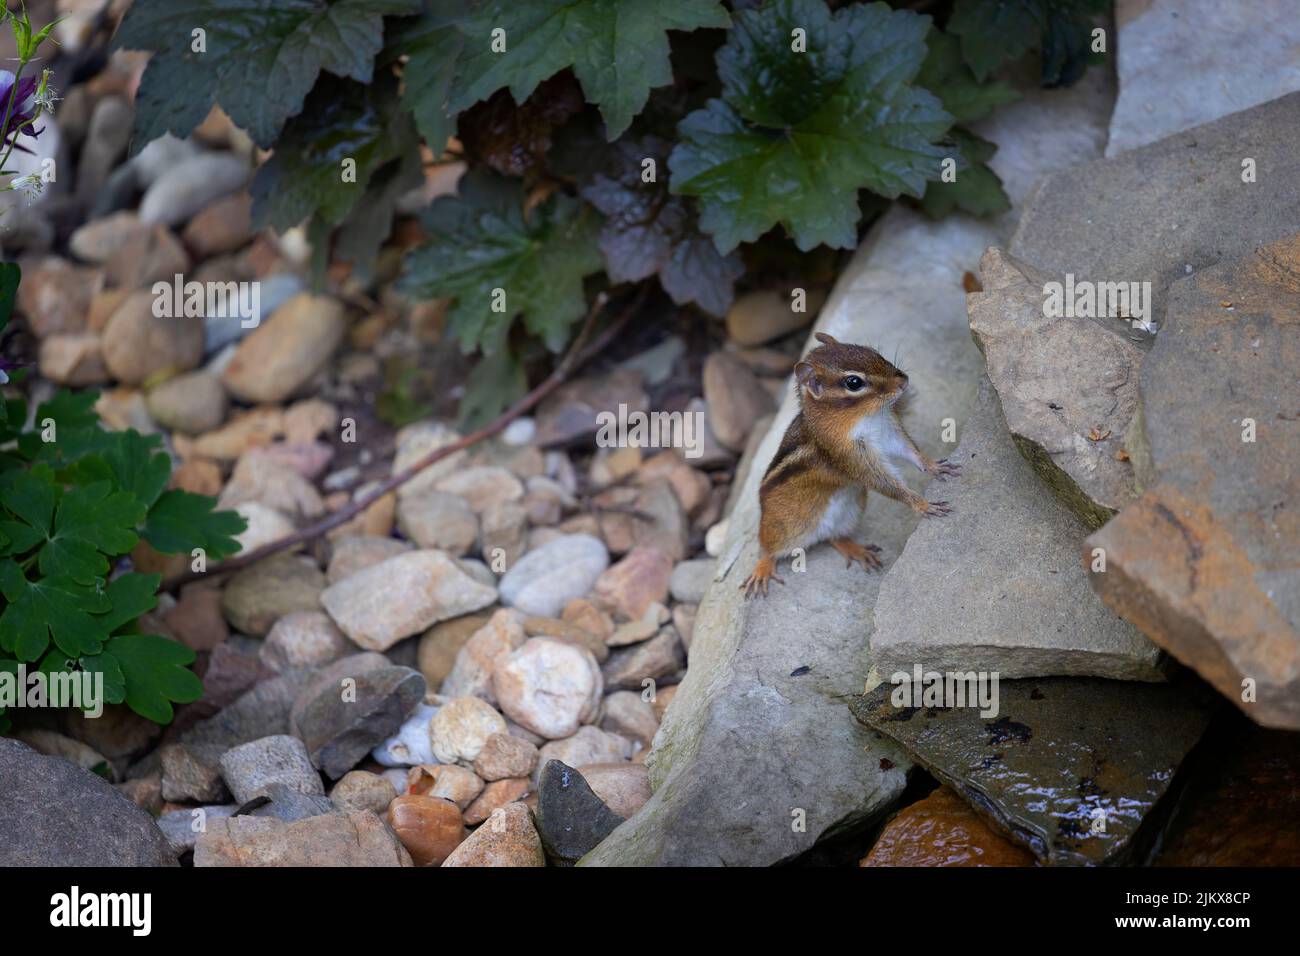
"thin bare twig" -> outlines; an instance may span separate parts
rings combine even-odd
[[[226,560],[202,572],[188,571],[164,581],[161,588],[169,591],[196,580],[236,571],[272,555],[312,540],[350,521],[379,500],[434,464],[504,430],[514,420],[532,409],[569,378],[573,372],[600,352],[614,339],[645,299],[644,285],[631,304],[598,336],[592,338],[597,319],[604,310],[609,297],[603,292],[596,297],[580,331],[563,358],[549,376],[490,423],[470,433],[453,443],[433,450],[400,472],[391,476],[370,492],[317,522],[292,534]]]

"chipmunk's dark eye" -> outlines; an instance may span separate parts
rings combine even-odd
[[[861,377],[854,375],[848,375],[842,381],[842,386],[847,390],[851,392],[856,392],[862,390],[866,384]]]

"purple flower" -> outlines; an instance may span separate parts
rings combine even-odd
[[[13,91],[15,75],[7,70],[0,70],[0,124],[0,150],[8,150],[11,146],[25,152],[30,150],[12,141],[20,134],[35,138],[42,132],[33,126],[39,109],[35,96],[38,86],[38,80],[35,76],[24,77],[18,80],[16,95]],[[8,106],[13,95],[13,106]],[[7,113],[8,121],[4,122]]]

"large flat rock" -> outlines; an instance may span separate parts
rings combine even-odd
[[[931,489],[929,497],[937,497],[939,487],[954,510],[948,517],[923,521],[883,581],[876,604],[870,654],[880,675],[911,671],[917,663],[927,670],[999,672],[1003,678],[1061,675],[1092,676],[1152,681],[1161,679],[1160,650],[1092,593],[1078,551],[1090,527],[1045,485],[1016,447],[1003,420],[996,394],[986,377],[953,459],[962,466],[961,478]]]
[[[1143,826],[1170,786],[1183,759],[1202,736],[1213,708],[1184,688],[1091,679],[1047,678],[1038,680],[1002,681],[998,689],[998,714],[986,718],[974,707],[929,708],[895,707],[890,699],[895,687],[885,682],[849,705],[857,719],[901,743],[910,755],[987,817],[1000,830],[1029,848],[1042,863],[1071,865],[1119,864],[1143,860],[1155,831],[1155,821]]]
[[[60,757],[42,755],[16,740],[0,738],[0,865],[7,867],[85,867],[176,866],[176,860],[167,840],[150,815],[100,777]]]
[[[1200,269],[1249,254],[1255,247],[1290,236],[1300,219],[1300,175],[1296,175],[1296,158],[1300,153],[1300,93],[1296,93],[1105,160],[1094,161],[1047,177],[1040,183],[1020,222],[1008,251],[1038,267],[1092,281],[1151,281],[1154,300],[1152,319],[1159,325],[1169,284]],[[1255,182],[1242,182],[1244,159],[1255,160]]]
[[[1300,382],[1300,235],[1296,236],[1173,284],[1166,323],[1144,363],[1141,380],[1145,451],[1156,482],[1140,499],[1089,539],[1085,549],[1104,548],[1106,569],[1090,578],[1102,598],[1263,725],[1300,729]]]
[[[776,585],[766,601],[744,602],[738,588],[757,560],[758,484],[796,408],[791,392],[755,452],[752,467],[738,494],[715,578],[698,610],[688,669],[646,760],[654,793],[644,807],[582,860],[582,865],[767,865],[787,860],[812,847],[818,840],[875,818],[901,795],[909,765],[898,747],[857,725],[844,706],[848,696],[860,692],[871,666],[867,648],[880,577],[850,568],[829,548],[813,548],[802,575],[782,566],[785,586]],[[896,360],[919,390],[907,419],[911,433],[928,455],[944,457],[954,448],[940,439],[948,421],[959,435],[983,365],[967,327],[962,275],[975,271],[985,247],[1008,241],[1015,213],[987,223],[956,216],[937,224],[896,205],[872,228],[823,310],[816,329],[850,342],[870,344]],[[992,163],[1015,203],[1040,174],[1100,152],[1113,94],[1107,72],[1095,69],[1071,91],[1031,91],[1023,101],[1001,110],[977,130],[1000,145]],[[918,519],[900,504],[872,495],[862,539],[881,546],[886,569],[898,555]],[[919,490],[924,475],[907,479]]]
[[[1300,90],[1300,20],[1293,0],[1251,0],[1242,3],[1219,0],[1116,0],[1115,18],[1118,35],[1116,47],[1120,91],[1111,122],[1107,156],[1152,143],[1174,132],[1205,123]]]
[[[1127,321],[1045,314],[1046,285],[1064,278],[1034,268],[992,247],[981,260],[982,291],[967,297],[971,331],[986,358],[989,377],[997,391],[1006,422],[1019,449],[1054,491],[1087,522],[1098,527],[1136,497],[1133,464],[1120,451],[1138,407],[1138,373],[1144,351],[1129,338]]]

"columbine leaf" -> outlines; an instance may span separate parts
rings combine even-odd
[[[678,127],[682,140],[669,157],[673,192],[700,197],[701,225],[724,254],[781,223],[805,252],[820,243],[842,248],[856,244],[857,191],[865,187],[883,196],[921,195],[926,180],[938,175],[944,150],[935,143],[952,123],[933,94],[910,84],[926,57],[925,37],[930,19],[905,10],[892,11],[882,3],[847,7],[832,15],[821,0],[777,0],[760,9],[738,12],[730,39],[716,56],[724,94],[686,117]],[[794,30],[806,30],[807,52],[791,50]]]
[[[342,222],[362,198],[375,171],[392,160],[406,154],[417,155],[415,132],[408,114],[397,105],[396,84],[386,79],[369,85],[325,77],[311,93],[302,114],[288,122],[272,156],[259,170],[252,183],[255,223],[284,232],[316,214],[331,226]],[[355,182],[344,178],[344,161],[355,161]]]
[[[105,481],[69,488],[63,495],[57,509],[54,531],[40,553],[39,568],[48,577],[63,576],[84,585],[92,584],[110,570],[107,557],[128,553],[139,540],[134,530],[145,518],[146,509],[133,494],[123,491],[114,492],[111,483]]]
[[[959,40],[954,36],[936,30],[930,32],[927,43],[929,53],[915,82],[939,97],[945,110],[952,115],[956,123],[969,123],[984,116],[997,107],[1017,100],[1020,94],[1009,85],[999,82],[980,83],[962,58]]]
[[[35,430],[23,433],[18,440],[19,451],[26,458],[40,461],[71,463],[84,456],[107,449],[119,440],[117,434],[101,429],[94,407],[100,393],[94,389],[74,392],[63,389],[37,407],[34,419]]]
[[[0,589],[10,603],[0,615],[0,648],[13,654],[19,661],[35,661],[44,654],[51,638],[63,652],[72,657],[98,653],[107,634],[92,614],[110,610],[110,600],[104,592],[62,577],[47,577],[37,582],[28,581],[15,561],[0,562]]]
[[[599,106],[610,141],[621,135],[645,104],[652,88],[672,83],[667,31],[727,26],[729,15],[718,0],[568,0],[491,0],[485,3],[463,5],[464,13],[455,19],[455,29],[463,39],[446,95],[449,111],[456,113],[506,87],[520,104],[527,99],[542,81],[566,68],[572,68],[588,100]],[[504,29],[505,51],[493,50],[493,29]],[[439,5],[445,16],[450,7]],[[444,54],[451,42],[444,40]]]
[[[125,678],[117,659],[107,654],[101,653],[97,655],[84,656],[78,660],[82,669],[89,672],[102,674],[104,683],[104,696],[107,703],[117,704],[124,702],[126,691]]]
[[[247,528],[246,520],[236,512],[215,510],[217,499],[180,490],[170,490],[163,493],[149,511],[142,534],[145,540],[158,551],[165,553],[189,553],[195,548],[203,548],[208,559],[222,558],[238,552],[240,546],[235,537]]]
[[[114,38],[116,48],[154,50],[136,96],[136,143],[139,147],[169,131],[183,138],[202,122],[215,102],[262,147],[271,147],[287,118],[299,113],[321,70],[367,84],[372,79],[373,61],[383,45],[383,16],[417,13],[420,0],[135,0]],[[195,52],[192,30],[203,28],[206,52]]]
[[[77,657],[69,655],[56,646],[50,648],[41,660],[38,669],[43,673],[50,676],[61,673],[88,672],[92,674],[99,673],[103,675],[103,695],[105,703],[121,703],[124,698],[125,688],[123,676],[116,660],[102,653]]]
[[[1010,201],[1002,187],[1001,181],[987,164],[997,150],[996,145],[959,128],[955,128],[950,135],[963,161],[959,166],[955,181],[948,183],[938,181],[930,183],[920,205],[925,213],[935,219],[941,218],[957,209],[976,216],[992,215],[1010,209]]]
[[[135,496],[145,508],[151,507],[165,489],[170,476],[171,462],[167,453],[158,450],[162,439],[157,435],[143,436],[132,428],[124,432],[111,433],[116,440],[104,449],[102,456],[118,488]]]
[[[504,347],[507,332],[515,316],[522,315],[525,327],[555,352],[564,346],[570,326],[586,312],[582,278],[601,269],[602,262],[596,242],[599,227],[598,216],[573,198],[558,193],[524,217],[522,185],[487,173],[472,172],[460,180],[458,196],[441,197],[431,205],[425,219],[433,240],[409,255],[402,287],[408,293],[427,298],[448,297],[455,299],[449,313],[449,328],[467,352],[481,346],[489,353]],[[504,292],[504,311],[494,311],[493,304],[502,300],[493,290]]]
[[[111,610],[96,618],[106,634],[113,634],[125,625],[133,622],[141,615],[154,609],[158,603],[157,591],[161,578],[159,574],[128,573],[118,576],[107,584],[105,591],[112,605]]]
[[[43,538],[48,538],[53,526],[53,514],[59,491],[47,466],[39,466],[28,471],[16,470],[6,474],[0,488],[3,492],[0,505],[23,522]],[[10,527],[7,532],[12,537],[17,537],[20,533]]]
[[[169,723],[174,714],[171,703],[190,703],[203,695],[202,681],[187,668],[195,659],[194,651],[176,642],[156,635],[120,635],[109,639],[104,648],[103,656],[112,658],[120,669],[124,683],[126,704],[136,713],[158,723]]]
[[[615,160],[609,170],[596,175],[580,193],[606,217],[599,241],[608,277],[615,283],[639,281],[657,273],[662,286],[677,305],[694,302],[705,311],[721,317],[732,304],[735,281],[745,270],[738,256],[720,254],[711,240],[699,232],[694,212],[683,198],[670,195],[663,177],[645,183],[642,162],[652,158],[658,171],[663,169],[668,150],[666,142],[653,136],[636,143],[621,141],[613,147]]]

